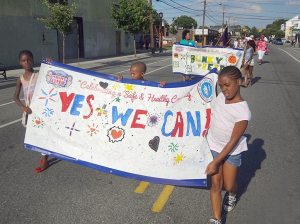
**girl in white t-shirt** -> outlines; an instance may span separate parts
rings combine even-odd
[[[240,87],[242,83],[242,75],[239,69],[234,66],[227,66],[219,73],[218,83],[222,91],[212,104],[212,119],[210,128],[207,135],[207,140],[213,156],[213,161],[207,166],[206,173],[211,176],[211,188],[210,192],[213,217],[210,221],[210,223],[221,224],[222,200],[222,188],[224,187],[227,192],[223,202],[223,209],[228,212],[234,208],[236,201],[236,196],[237,188],[236,179],[238,168],[241,164],[241,153],[247,150],[247,144],[246,137],[243,135],[247,127],[249,121],[251,117],[251,113],[248,106],[247,102],[243,100],[240,94]]]

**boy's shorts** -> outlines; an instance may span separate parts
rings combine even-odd
[[[229,155],[223,160],[226,162],[234,166],[239,167],[240,167],[242,163],[241,158],[241,152],[240,154],[234,155]],[[219,154],[218,152],[211,150],[211,151],[213,158],[217,157]]]

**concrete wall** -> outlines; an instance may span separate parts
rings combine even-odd
[[[0,15],[0,61],[9,67],[18,65],[18,54],[20,50],[27,49],[31,50],[34,54],[35,62],[38,64],[43,57],[52,57],[57,60],[57,50],[56,31],[46,30],[39,20],[37,20],[37,16],[43,15],[43,11],[41,8],[38,0],[24,0],[20,1],[12,0],[1,0]],[[43,39],[43,33],[44,35],[44,42]]]
[[[58,49],[57,32],[52,30],[45,29],[43,24],[36,19],[39,17],[45,17],[48,11],[41,5],[40,0],[1,0],[0,15],[0,61],[10,68],[18,65],[18,52],[23,49],[28,49],[32,51],[34,55],[37,64],[43,57],[50,57],[58,61]],[[83,18],[84,53],[85,58],[103,57],[116,55],[117,49],[116,29],[111,18],[111,10],[112,0],[75,0],[78,6],[78,12],[76,16]],[[126,34],[122,30],[121,35],[120,54],[129,53],[133,52],[133,39],[131,35]]]

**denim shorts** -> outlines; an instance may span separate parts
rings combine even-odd
[[[225,157],[224,161],[234,166],[239,167],[240,167],[242,163],[241,156],[241,152],[240,154],[234,155],[229,155],[226,157]],[[211,151],[213,158],[217,157],[219,154],[218,152],[211,150]]]

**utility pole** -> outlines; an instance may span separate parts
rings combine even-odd
[[[204,4],[203,17],[202,32],[202,46],[204,46],[204,27],[205,21],[206,7],[206,0],[204,0]]]
[[[153,25],[152,12],[150,12],[150,26],[149,24],[150,28],[149,26],[150,30],[150,47],[153,54],[154,52],[154,40],[153,29]],[[149,5],[152,7],[152,0],[148,0]]]
[[[224,31],[224,16],[225,12],[224,8],[225,8],[223,4],[223,16],[222,29],[222,34]]]

